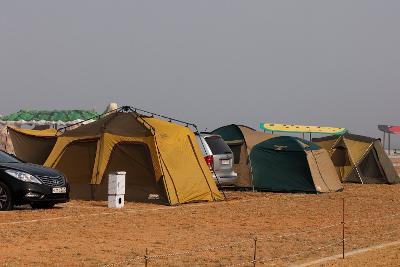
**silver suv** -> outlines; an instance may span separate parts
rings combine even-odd
[[[196,133],[197,140],[202,151],[206,162],[213,174],[213,177],[217,184],[221,186],[231,186],[236,184],[237,178],[237,173],[233,171],[233,164],[234,160],[232,151],[222,138],[218,135],[201,133],[200,135]]]

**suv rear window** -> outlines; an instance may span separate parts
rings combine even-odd
[[[211,137],[206,137],[205,139],[212,152],[214,155],[223,154],[231,154],[232,152],[228,145],[227,145],[221,137],[217,136],[209,136]]]

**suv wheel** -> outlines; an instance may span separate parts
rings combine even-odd
[[[7,185],[3,184],[5,183],[0,182],[0,211],[4,211],[11,210],[13,207],[12,197],[11,192]]]
[[[54,207],[55,203],[51,202],[38,202],[36,203],[32,203],[30,204],[33,210],[34,209],[49,209]]]

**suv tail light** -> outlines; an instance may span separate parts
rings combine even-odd
[[[207,155],[209,156],[205,156],[204,158],[210,170],[213,170],[214,168],[214,162],[213,155]]]

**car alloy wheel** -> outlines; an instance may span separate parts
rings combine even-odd
[[[0,211],[3,210],[7,210],[11,209],[11,195],[9,190],[7,186],[4,184],[0,182]]]

